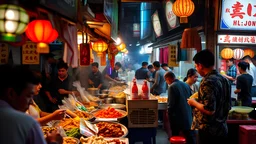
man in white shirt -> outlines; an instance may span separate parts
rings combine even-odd
[[[256,68],[254,64],[253,65],[252,60],[250,56],[248,55],[244,57],[243,60],[251,65],[250,66],[249,70],[247,70],[247,73],[251,75],[253,77],[252,90],[251,88],[252,97],[256,97]]]

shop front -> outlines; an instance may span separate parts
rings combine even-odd
[[[189,22],[186,24],[179,22],[180,18],[175,15],[172,8],[174,0],[168,1],[163,1],[163,8],[156,10],[152,16],[152,21],[155,34],[156,40],[150,47],[153,47],[152,58],[153,61],[157,60],[163,63],[167,63],[169,67],[171,67],[178,78],[181,80],[185,77],[188,69],[194,68],[194,64],[192,60],[193,57],[196,53],[198,51],[194,48],[187,48],[181,49],[180,46],[182,39],[182,35],[185,29],[190,28],[195,28],[201,39],[202,49],[205,49],[205,36],[203,30],[204,20],[198,22],[198,16],[196,19],[195,15],[201,15],[203,19],[203,13],[199,10],[205,8],[202,1],[195,2],[196,7],[198,7],[194,12],[189,18]]]
[[[228,1],[222,0],[220,4],[220,12],[218,24],[218,28],[216,36],[217,47],[216,52],[217,66],[218,70],[222,73],[226,73],[228,69],[227,65],[226,60],[230,59],[234,59],[234,63],[236,67],[243,57],[248,55],[252,58],[254,58],[255,54],[256,43],[255,38],[256,38],[255,34],[256,28],[256,9],[252,7],[256,4],[256,2],[251,0]],[[236,98],[236,95],[234,93],[236,81],[234,81],[232,87],[232,97]],[[238,68],[237,70],[237,76],[239,75]]]

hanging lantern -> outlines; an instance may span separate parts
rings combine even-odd
[[[54,29],[53,29],[51,24],[50,21],[46,20],[35,20],[31,22],[28,25],[26,32],[27,37],[33,42],[37,43],[37,49],[38,53],[48,53],[49,51],[49,45],[47,45],[57,39],[58,35],[58,32]]]
[[[104,56],[103,55],[103,51],[104,52],[107,50],[108,46],[104,41],[100,40],[99,40],[93,44],[92,48],[96,53],[97,51],[97,56],[100,57]]]
[[[254,51],[248,48],[244,49],[244,56],[245,56],[249,55],[252,59],[253,58],[255,54]]]
[[[0,27],[1,39],[4,41],[15,42],[16,38],[16,35],[22,34],[24,32],[29,21],[29,17],[25,10],[22,8],[18,6],[14,5],[2,4],[4,5],[0,5]]]
[[[241,49],[238,48],[234,50],[233,49],[234,53],[233,58],[237,60],[239,60],[243,58],[244,56],[244,51]]]
[[[224,48],[221,52],[221,57],[224,59],[229,59],[233,58],[234,53],[232,49],[228,48]]]
[[[121,51],[125,49],[126,47],[127,46],[123,43],[118,46],[117,47],[118,50]]]
[[[174,3],[172,8],[173,12],[176,16],[180,17],[180,23],[188,23],[188,19],[187,17],[191,15],[192,15],[192,14],[194,11],[195,7],[194,3],[190,0],[176,0]]]

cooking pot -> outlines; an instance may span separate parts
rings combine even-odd
[[[88,88],[87,90],[89,94],[90,94],[94,96],[99,94],[99,89],[97,88]]]

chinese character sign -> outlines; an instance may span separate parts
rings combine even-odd
[[[256,30],[256,0],[222,0],[222,7],[221,18],[220,29],[235,30]]]
[[[8,63],[9,53],[8,45],[3,43],[0,43],[0,64],[7,64]]]
[[[218,35],[218,41],[217,39],[218,44],[256,44],[256,36],[239,35],[238,35]]]
[[[174,45],[169,45],[168,48],[168,66],[174,67],[178,67],[179,65],[178,61],[177,60],[177,47]]]
[[[32,42],[25,42],[27,43],[23,45],[22,48],[22,64],[39,64],[40,60],[39,53],[37,51],[37,44]]]
[[[89,66],[90,64],[90,45],[88,44],[80,44],[80,66]]]

